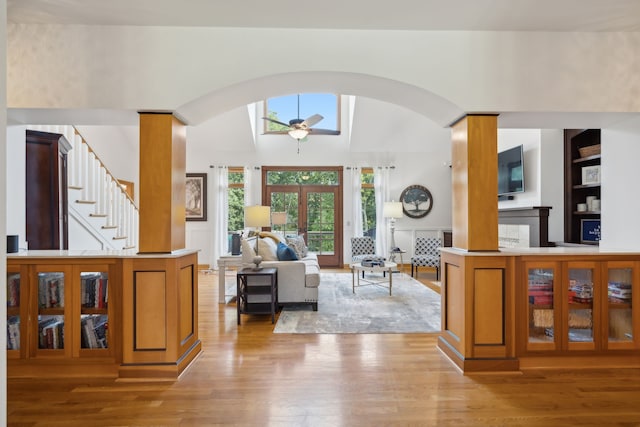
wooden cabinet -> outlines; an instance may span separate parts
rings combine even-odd
[[[567,129],[564,136],[565,142],[565,242],[574,243],[580,243],[597,244],[599,240],[599,231],[600,209],[599,204],[601,193],[599,168],[601,164],[600,143],[600,129]],[[585,222],[585,229],[590,230],[583,235],[582,229]],[[597,200],[597,203],[587,203],[593,199]],[[578,204],[584,204],[583,209],[578,208]]]
[[[638,299],[638,264],[633,261],[612,261],[576,260],[574,261],[545,261],[525,262],[523,266],[527,279],[526,291],[521,299],[527,308],[521,311],[527,315],[525,341],[519,348],[521,354],[548,353],[573,353],[588,352],[594,354],[604,354],[612,350],[630,350],[638,348],[638,319],[640,315],[634,307],[633,301]]]
[[[12,377],[58,377],[62,376],[160,378],[176,379],[202,349],[198,334],[198,315],[197,251],[183,249],[169,254],[135,255],[125,251],[33,251],[7,255],[7,376]]]
[[[97,264],[76,259],[60,261],[48,259],[40,263],[15,263],[11,261],[7,265],[8,329],[10,335],[7,343],[8,359],[16,359],[16,365],[8,368],[22,375],[47,375],[47,370],[68,368],[75,373],[92,376],[116,372],[117,362],[112,344],[119,338],[112,332],[121,328],[109,299],[119,296],[118,283],[109,283],[116,263],[116,259],[105,259]],[[47,364],[52,363],[56,368]]]

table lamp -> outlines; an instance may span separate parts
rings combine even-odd
[[[259,206],[249,206],[245,207],[245,226],[250,227],[255,227],[259,233],[261,227],[270,226],[270,206]],[[254,270],[261,270],[260,264],[263,258],[260,255],[256,255],[253,259],[253,261],[256,265]],[[259,235],[256,240],[256,254],[259,254],[259,250],[258,246],[259,242]]]
[[[403,208],[401,202],[396,202],[393,201],[389,202],[385,202],[383,206],[383,217],[390,218],[391,244],[392,252],[396,247],[394,235],[396,218],[402,218],[403,214]]]
[[[283,236],[284,238],[286,233],[287,213],[285,212],[273,212],[271,216],[271,224],[274,225],[282,225],[282,230]]]

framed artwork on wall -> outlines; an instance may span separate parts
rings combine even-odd
[[[186,177],[185,202],[186,221],[207,221],[207,173],[187,173]]]
[[[400,197],[400,201],[402,204],[404,214],[411,218],[421,218],[427,215],[431,210],[433,206],[433,198],[430,192],[426,187],[419,185],[411,185],[403,190]]]

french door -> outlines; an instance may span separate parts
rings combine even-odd
[[[317,253],[320,267],[338,267],[343,265],[342,198],[341,169],[332,168],[339,173],[340,181],[338,185],[331,185],[311,183],[305,183],[269,184],[268,178],[262,181],[267,183],[263,188],[263,199],[266,205],[271,207],[272,212],[286,212],[286,224],[273,225],[271,230],[284,232],[284,234],[298,234],[303,235],[310,251]],[[310,170],[318,171],[318,167]]]

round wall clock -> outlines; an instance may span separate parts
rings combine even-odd
[[[419,185],[411,185],[404,189],[400,196],[400,200],[402,203],[404,214],[412,218],[421,218],[427,215],[431,211],[433,204],[433,198],[430,192],[426,187]]]

